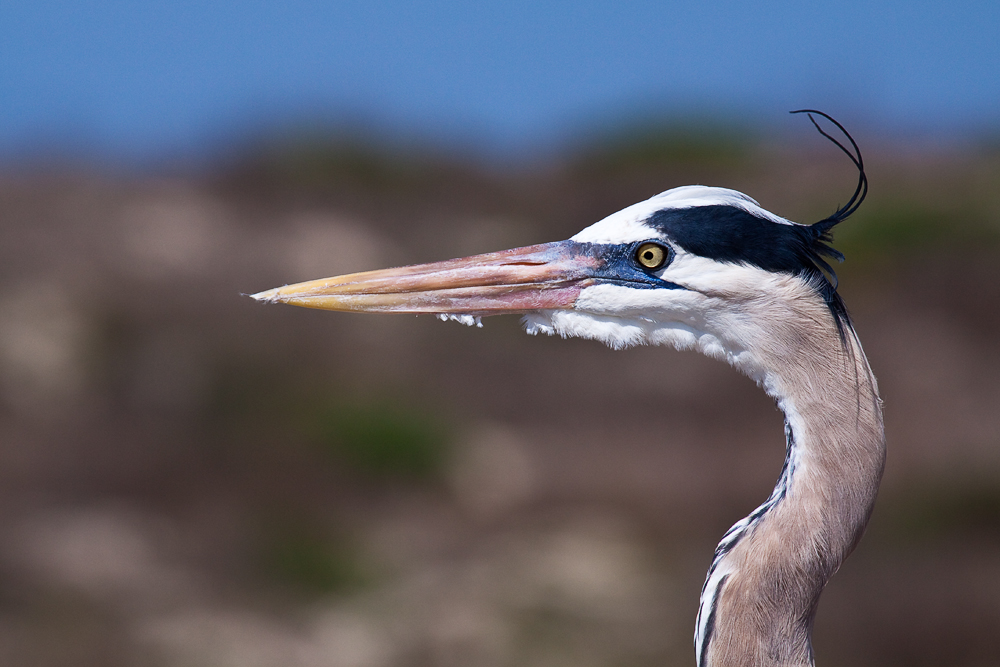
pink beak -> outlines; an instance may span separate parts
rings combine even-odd
[[[565,241],[519,248],[432,263],[358,273],[300,283],[264,291],[252,296],[259,301],[285,303],[312,308],[340,311],[490,315],[525,312],[543,309],[571,309],[583,288],[589,285],[600,263],[586,244]]]

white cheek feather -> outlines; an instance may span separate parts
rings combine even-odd
[[[732,304],[754,299],[759,297],[775,279],[775,275],[760,268],[744,264],[720,262],[688,253],[677,247],[674,259],[659,275],[660,279],[680,285],[692,291],[723,296]]]
[[[692,350],[729,363],[759,382],[761,377],[756,357],[749,351],[732,345],[709,333],[679,322],[654,322],[647,319],[626,319],[614,316],[602,317],[591,314],[564,310],[546,310],[527,314],[522,320],[527,333],[534,335],[540,334],[557,335],[566,338],[582,338],[600,341],[614,349],[622,349],[638,345],[664,345],[680,350]]]
[[[597,340],[606,344],[614,349],[621,349],[647,343],[647,332],[642,322],[610,317],[601,317],[569,310],[544,310],[526,315],[523,320],[526,332],[532,335],[543,334],[560,336],[564,338],[580,338]]]
[[[663,278],[682,285],[681,276],[699,284],[691,289],[642,289],[610,284],[594,285],[583,290],[571,311],[560,310],[540,311],[523,318],[527,332],[598,340],[616,349],[642,344],[667,345],[680,350],[694,350],[729,363],[755,379],[760,380],[760,368],[754,350],[754,324],[740,305],[741,297],[755,298],[753,287],[759,268],[725,265],[683,253]],[[724,290],[725,297],[711,296],[712,290]],[[746,294],[733,294],[734,285],[739,293],[746,284]]]
[[[693,255],[674,245],[675,255],[670,264],[658,276],[664,280],[696,290],[713,290],[732,283],[735,277],[744,271],[746,267],[735,264],[726,264],[702,257]]]

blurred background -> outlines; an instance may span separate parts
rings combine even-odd
[[[37,666],[634,667],[693,664],[692,634],[699,590],[718,538],[769,495],[783,459],[782,415],[753,383],[719,362],[663,349],[607,350],[597,343],[527,337],[515,318],[492,318],[479,330],[412,316],[355,316],[257,304],[242,295],[300,280],[562,239],[626,205],[672,187],[699,182],[742,189],[775,213],[806,223],[821,219],[851,196],[857,176],[847,159],[790,109],[823,108],[849,127],[864,151],[872,192],[862,209],[837,231],[840,283],[885,398],[889,459],[880,499],[866,537],[824,593],[814,633],[819,665],[1000,665],[1000,281],[1000,5],[993,2],[616,2],[166,2],[4,1],[0,15],[0,663]]]

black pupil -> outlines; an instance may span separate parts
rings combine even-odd
[[[644,254],[644,258],[647,260],[652,260],[653,258],[653,254],[651,251],[647,250]]]

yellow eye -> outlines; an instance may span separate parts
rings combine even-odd
[[[664,265],[668,257],[667,249],[660,245],[653,243],[644,243],[636,250],[636,259],[640,265],[647,269],[657,269]]]

